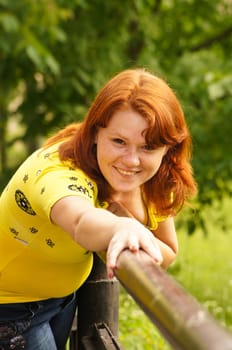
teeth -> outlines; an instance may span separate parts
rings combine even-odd
[[[126,175],[133,175],[137,172],[123,170],[118,168],[118,170],[121,174]]]

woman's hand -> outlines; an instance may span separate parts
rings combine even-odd
[[[109,244],[107,251],[107,269],[108,277],[111,278],[114,276],[114,270],[117,264],[117,259],[120,254],[123,250],[128,249],[135,254],[141,249],[154,259],[156,263],[162,265],[163,259],[159,245],[157,240],[153,234],[135,219],[132,219],[132,216],[128,210],[119,203],[113,202],[107,209],[118,216],[124,217],[125,219],[121,218],[118,222],[115,227],[114,234]]]
[[[161,221],[155,231],[150,231],[142,225],[143,229],[143,233],[138,242],[140,250],[143,250],[149,255],[165,269],[174,261],[178,252],[178,242],[176,233],[175,229],[174,220],[172,217],[167,217],[162,223]],[[121,203],[113,202],[109,205],[108,210],[118,216],[129,217],[134,217]],[[112,275],[112,269],[114,269],[116,264],[115,259],[115,250],[112,254],[113,258],[109,258],[108,266],[109,265],[108,271]],[[123,249],[129,249],[132,251],[139,251],[132,248],[127,247]],[[130,238],[130,234],[132,231],[127,233],[128,240]],[[157,255],[159,251],[161,255],[161,260]],[[115,248],[116,252],[119,256],[118,248]],[[114,248],[109,246],[113,251]],[[137,224],[141,224],[136,220]],[[112,250],[109,250],[110,255]],[[135,237],[131,240],[135,239]],[[148,231],[150,234],[149,236]],[[114,243],[114,241],[111,242]]]

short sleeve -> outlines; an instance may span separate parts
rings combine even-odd
[[[33,207],[37,214],[41,216],[45,216],[46,218],[50,218],[50,212],[52,207],[56,202],[62,198],[69,196],[80,196],[85,198],[90,201],[95,205],[96,200],[97,196],[97,188],[96,183],[89,178],[84,172],[79,169],[74,169],[63,166],[59,166],[61,167],[52,169],[48,168],[43,169],[38,175],[33,185],[33,192],[31,195],[31,202],[33,203]]]

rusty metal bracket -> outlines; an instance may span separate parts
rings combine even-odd
[[[123,350],[123,348],[118,344],[117,340],[113,334],[111,332],[108,326],[104,323],[94,323],[89,329],[86,335],[82,337],[81,342],[84,347],[84,349],[89,350]]]

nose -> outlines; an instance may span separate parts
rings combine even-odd
[[[125,166],[130,167],[136,167],[140,165],[140,159],[139,152],[136,150],[127,150],[123,157],[123,161],[125,165]]]

